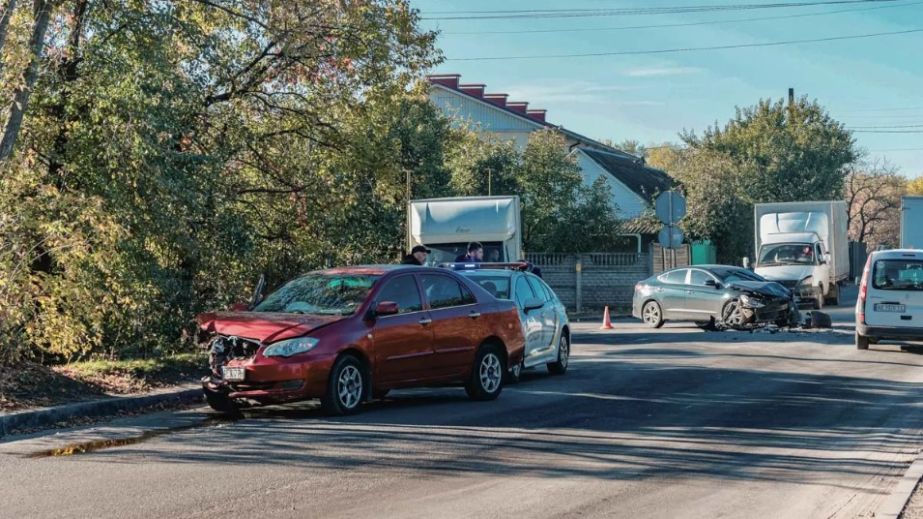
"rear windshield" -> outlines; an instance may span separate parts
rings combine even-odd
[[[479,285],[495,297],[501,299],[510,299],[510,276],[474,274],[466,276]]]
[[[877,260],[874,265],[873,284],[874,289],[885,290],[923,291],[923,260],[904,259]]]

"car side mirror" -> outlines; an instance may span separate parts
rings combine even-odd
[[[713,288],[717,289],[721,289],[722,287],[720,283],[715,280],[711,279],[709,279],[705,281],[705,286],[713,287]]]
[[[374,314],[377,316],[385,316],[398,314],[400,310],[398,303],[391,301],[380,301],[376,306]]]
[[[524,310],[527,312],[537,309],[544,307],[545,302],[538,298],[530,298],[524,302]]]
[[[246,303],[235,303],[228,306],[228,311],[233,312],[245,312],[250,310],[250,305]]]

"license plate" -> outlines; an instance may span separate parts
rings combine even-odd
[[[873,309],[877,312],[885,312],[906,313],[906,306],[902,304],[875,304]]]
[[[232,367],[222,366],[222,376],[224,380],[229,381],[243,381],[245,378],[245,371],[243,367]]]

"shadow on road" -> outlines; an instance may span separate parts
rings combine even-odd
[[[158,439],[165,444],[150,448],[137,446],[93,454],[113,462],[138,463],[150,462],[227,464],[230,471],[238,464],[272,464],[322,470],[365,470],[399,469],[446,475],[469,474],[628,479],[702,474],[721,479],[786,481],[850,487],[895,469],[893,454],[918,438],[920,385],[856,377],[670,365],[669,356],[690,357],[694,352],[642,349],[622,350],[620,363],[604,357],[578,361],[566,377],[533,376],[524,383],[508,388],[497,402],[469,403],[460,389],[399,393],[393,398],[369,405],[360,416],[326,419],[316,409],[302,407],[256,409],[234,425]],[[661,356],[663,363],[631,360],[636,356]]]

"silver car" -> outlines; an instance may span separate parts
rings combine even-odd
[[[519,310],[521,323],[526,342],[523,360],[519,365],[510,366],[509,381],[518,381],[523,370],[543,366],[552,374],[560,375],[566,372],[569,360],[571,333],[566,309],[552,289],[540,278],[529,272],[496,268],[461,269],[460,273],[467,276],[496,297],[514,301]]]

